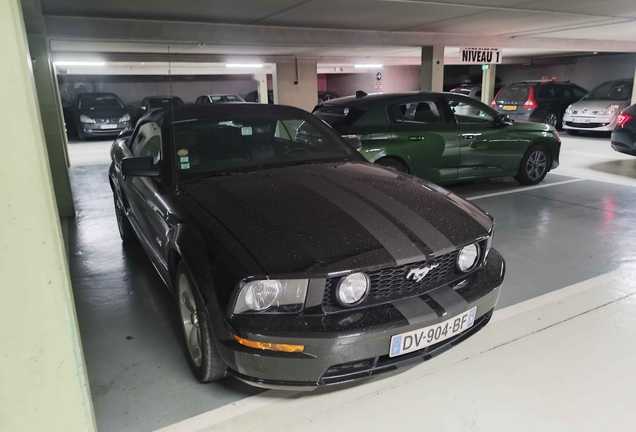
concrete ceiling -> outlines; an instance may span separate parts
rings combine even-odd
[[[172,0],[39,0],[53,51],[61,53],[167,53],[169,44],[171,54],[242,56],[291,56],[324,58],[328,62],[337,58],[385,59],[383,63],[409,64],[420,56],[419,46],[437,44],[446,46],[447,63],[451,63],[461,45],[504,47],[504,59],[519,58],[581,51],[636,52],[636,0],[435,0],[192,0],[176,2]]]

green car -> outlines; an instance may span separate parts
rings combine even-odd
[[[541,183],[548,171],[557,167],[561,141],[557,132],[553,127],[543,124],[518,121],[514,122],[482,103],[463,95],[448,93],[367,94],[359,92],[354,96],[330,100],[317,106],[313,113],[330,125],[345,138],[359,138],[362,144],[361,153],[368,161],[396,169],[436,183],[445,183],[493,177],[514,176],[521,184],[530,185]]]

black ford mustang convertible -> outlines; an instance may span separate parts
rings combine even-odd
[[[254,385],[271,388],[310,387],[339,383],[374,375],[429,359],[471,336],[487,323],[498,300],[506,266],[500,254],[491,248],[494,220],[478,208],[439,187],[397,171],[366,163],[353,141],[346,141],[313,115],[291,107],[250,104],[221,104],[183,107],[154,113],[140,121],[132,135],[113,142],[109,175],[121,237],[125,243],[137,238],[178,302],[186,356],[195,376],[204,383],[230,375]]]

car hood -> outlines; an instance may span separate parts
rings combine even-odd
[[[593,100],[583,100],[576,102],[572,105],[572,109],[578,111],[578,114],[582,114],[594,115],[594,112],[608,107],[612,105],[620,105],[619,111],[630,105],[629,101],[621,100],[599,99],[595,99]],[[587,113],[582,113],[582,111],[587,108]]]
[[[76,115],[85,115],[92,118],[113,118],[118,117],[120,118],[129,111],[125,109],[95,109],[93,110],[87,109],[76,110]]]
[[[514,120],[514,127],[518,130],[529,131],[544,132],[548,132],[554,128],[546,124],[542,123]]]
[[[471,204],[443,189],[410,176],[369,164],[351,163],[304,165],[212,178],[180,186],[186,194],[204,208],[229,230],[256,260],[267,274],[272,276],[297,275],[320,277],[348,270],[372,269],[418,262],[447,253],[487,236],[492,228],[493,219]]]

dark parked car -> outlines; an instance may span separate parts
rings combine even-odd
[[[230,103],[245,102],[245,100],[238,95],[224,94],[215,94],[211,95],[206,95],[198,97],[195,102],[196,105],[204,104],[225,103]]]
[[[340,97],[338,94],[332,92],[324,91],[319,91],[318,94],[318,103],[321,103],[332,99],[336,99]]]
[[[153,112],[157,110],[166,109],[170,109],[176,107],[184,106],[185,104],[181,98],[172,96],[155,96],[151,97],[143,98],[138,115],[138,118],[149,113]]]
[[[631,102],[634,80],[618,80],[603,83],[587,94],[579,101],[569,106],[566,111],[563,121],[563,126],[567,133],[571,135],[576,135],[582,131],[591,132],[608,132],[614,130],[617,123],[617,116],[621,111],[629,106]]]
[[[131,117],[132,107],[126,107],[116,95],[111,93],[86,93],[77,95],[72,111],[74,126],[81,141],[91,137],[110,137],[119,135],[123,131],[132,128],[133,124],[133,120]]]
[[[616,125],[611,136],[611,145],[614,150],[634,156],[636,156],[636,104],[630,106],[616,116]]]
[[[315,117],[297,108],[259,104],[222,104],[178,108],[173,111],[159,111],[141,119],[131,137],[116,140],[111,149],[112,161],[109,171],[120,235],[125,243],[137,238],[177,300],[183,331],[185,354],[194,373],[202,383],[217,380],[228,374],[253,385],[267,387],[317,387],[367,377],[430,359],[473,335],[489,321],[499,296],[505,268],[501,255],[492,248],[494,220],[478,208],[436,185],[366,162],[349,143]],[[294,133],[301,124],[313,139]]]
[[[315,107],[314,114],[328,123],[342,135],[360,137],[362,144],[362,155],[369,161],[420,177],[439,184],[489,177],[514,176],[521,184],[536,184],[544,179],[549,170],[558,167],[560,147],[560,139],[555,129],[548,125],[517,121],[512,123],[504,114],[500,114],[486,105],[467,96],[450,93],[365,94],[359,91],[357,96],[332,100]]]
[[[491,105],[501,113],[509,115],[511,119],[529,121],[547,124],[556,128],[561,128],[563,117],[568,106],[577,101],[587,94],[586,90],[572,83],[543,80],[536,81],[524,81],[506,86],[497,94]]]
[[[258,103],[259,101],[258,91],[253,91],[249,93],[244,98],[246,102],[254,102]],[[273,94],[273,90],[268,90],[268,103],[273,105],[274,101]]]

